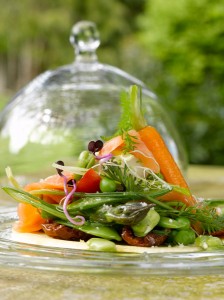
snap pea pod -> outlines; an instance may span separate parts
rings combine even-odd
[[[14,199],[19,202],[30,204],[35,207],[42,210],[55,217],[59,218],[63,220],[68,220],[63,212],[58,210],[58,205],[51,204],[46,202],[40,198],[33,195],[22,190],[9,187],[3,187],[3,190],[8,194]]]
[[[78,167],[89,169],[90,168],[95,164],[95,158],[93,154],[88,151],[82,151],[79,156],[77,164]],[[77,180],[78,180],[83,176],[76,174],[75,175],[74,179]]]
[[[121,237],[116,230],[112,227],[103,225],[104,224],[99,223],[86,221],[83,225],[78,226],[71,223],[67,221],[59,220],[57,220],[57,223],[73,228],[77,229],[91,235],[99,237],[106,239],[111,240],[121,241],[122,239]]]
[[[149,197],[159,197],[164,195],[171,191],[170,190],[170,189],[165,188],[163,189],[155,189],[145,192],[140,192],[142,193],[136,192],[138,193],[129,191],[123,192],[112,192],[94,193],[90,193],[76,192],[73,196],[74,199],[79,198],[94,198],[99,196],[102,198],[113,197],[115,198],[126,197],[126,199],[130,198],[137,199],[141,198],[141,199]]]
[[[150,202],[153,202],[153,198],[156,202],[157,203],[161,203],[161,205],[166,205],[159,201],[160,200],[155,200],[154,197],[157,197],[163,195],[169,191],[171,191],[167,189],[163,189],[165,190],[159,190],[146,193],[136,193],[132,192],[116,193],[118,192],[110,193],[95,193],[94,196],[87,196],[87,194],[82,198],[78,200],[71,203],[67,208],[70,213],[76,213],[82,211],[84,211],[90,209],[96,209],[96,208],[105,204],[107,205],[112,204],[124,203],[128,201],[135,200],[146,200]]]
[[[39,189],[37,190],[33,190],[29,192],[30,194],[35,195],[53,195],[64,196],[65,194],[65,192],[60,190],[50,189]]]

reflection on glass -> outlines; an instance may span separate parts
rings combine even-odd
[[[40,75],[30,83],[16,95],[0,115],[0,155],[3,167],[0,171],[1,176],[4,172],[4,167],[10,165],[15,173],[27,176],[31,174],[45,175],[52,173],[50,166],[56,160],[63,160],[68,164],[73,164],[80,151],[87,148],[88,141],[98,139],[102,136],[109,136],[115,132],[120,113],[120,105],[119,101],[121,90],[129,88],[132,83],[142,87],[143,105],[148,123],[156,127],[161,133],[175,159],[183,169],[186,165],[185,153],[176,131],[172,123],[155,96],[142,82],[117,68],[99,63],[95,52],[100,43],[99,36],[94,24],[90,22],[80,22],[72,28],[70,40],[75,49],[76,57],[74,63],[59,68],[53,71],[48,71]]]

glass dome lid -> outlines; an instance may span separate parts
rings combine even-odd
[[[74,163],[81,150],[87,149],[88,141],[98,139],[102,136],[110,136],[115,132],[120,114],[120,94],[122,90],[127,89],[134,84],[141,87],[143,107],[148,124],[156,127],[162,135],[170,151],[181,168],[185,168],[186,162],[185,153],[176,129],[154,94],[147,88],[143,82],[121,70],[112,66],[100,63],[97,58],[96,51],[100,44],[99,34],[94,23],[87,21],[82,21],[73,26],[70,37],[70,41],[75,50],[75,61],[71,64],[47,71],[37,77],[15,95],[5,108],[0,115],[0,155],[3,167],[0,172],[4,173],[4,167],[11,166],[16,174],[27,176],[31,174],[41,174],[52,173],[51,165],[54,161],[63,160],[68,164]]]

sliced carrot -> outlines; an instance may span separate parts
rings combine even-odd
[[[30,183],[25,186],[24,189],[25,191],[29,192],[33,190],[38,190],[43,188],[42,183],[40,182],[33,182],[35,183]]]
[[[39,182],[29,183],[31,184],[26,185],[24,189],[27,191],[30,191],[40,189],[52,189],[63,190],[64,188],[64,181],[63,177],[59,176],[60,175],[56,174],[46,178]],[[68,172],[64,172],[64,174],[67,178],[67,182],[68,181],[74,178],[73,174],[72,174]]]
[[[39,210],[31,205],[29,204],[23,203],[19,203],[17,210],[18,215],[19,219],[14,225],[13,228],[18,232],[35,232],[40,230],[41,228],[41,223],[42,225],[45,221],[41,216]]]
[[[133,130],[131,130],[128,132],[131,137],[133,137],[134,146],[135,150],[131,151],[130,153],[140,160],[140,161],[145,167],[150,168],[153,172],[158,173],[160,170],[159,165],[156,161],[152,154],[146,146],[142,140],[141,142],[140,136],[137,131]],[[106,155],[110,153],[111,153],[116,156],[117,155],[121,154],[124,146],[124,141],[121,136],[116,136],[105,143],[103,147],[99,153],[99,155]]]
[[[152,126],[148,126],[138,131],[141,139],[152,153],[156,160],[160,166],[161,172],[167,182],[173,185],[177,185],[190,191],[188,186],[180,170],[168,149],[163,139],[156,129]],[[178,200],[184,203],[189,206],[195,205],[196,201],[192,195],[189,196],[173,191],[162,197],[164,198],[161,199],[169,201],[174,200]]]
[[[24,189],[28,192],[30,192],[34,190],[49,189],[53,189],[63,191],[64,189],[64,181],[63,177],[62,177],[57,174],[50,176],[39,182],[29,183],[31,184],[26,185]],[[59,203],[63,197],[64,196],[54,195],[43,195],[43,199],[47,202],[52,203]],[[68,181],[74,178],[73,174],[68,172],[64,172],[63,174],[67,177],[67,181]],[[70,190],[68,187],[68,191]]]
[[[64,181],[63,177],[57,174],[48,177],[44,179],[42,183],[45,188],[50,188],[63,190],[64,188]],[[67,182],[71,180],[72,179],[74,179],[74,175],[72,173],[68,172],[63,172],[64,176],[68,177],[67,178]]]
[[[120,135],[119,135],[105,142],[102,149],[100,150],[99,155],[102,156],[106,155],[110,153],[117,155],[121,153],[123,145],[124,145],[124,141]]]

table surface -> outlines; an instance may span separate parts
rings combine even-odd
[[[15,268],[0,266],[0,300],[7,300],[15,299],[20,300],[53,299],[57,300],[61,299],[65,300],[76,299],[95,299],[99,300],[122,299],[137,300],[152,299],[157,300],[170,299],[174,300],[181,299],[223,299],[224,275],[164,277],[158,276],[152,277],[129,275],[130,276],[114,275],[68,273]],[[209,198],[224,198],[224,167],[191,166],[188,171],[187,176],[189,184],[194,194],[200,197]],[[1,205],[13,205],[8,200],[4,200],[2,194],[0,194],[2,199]]]

